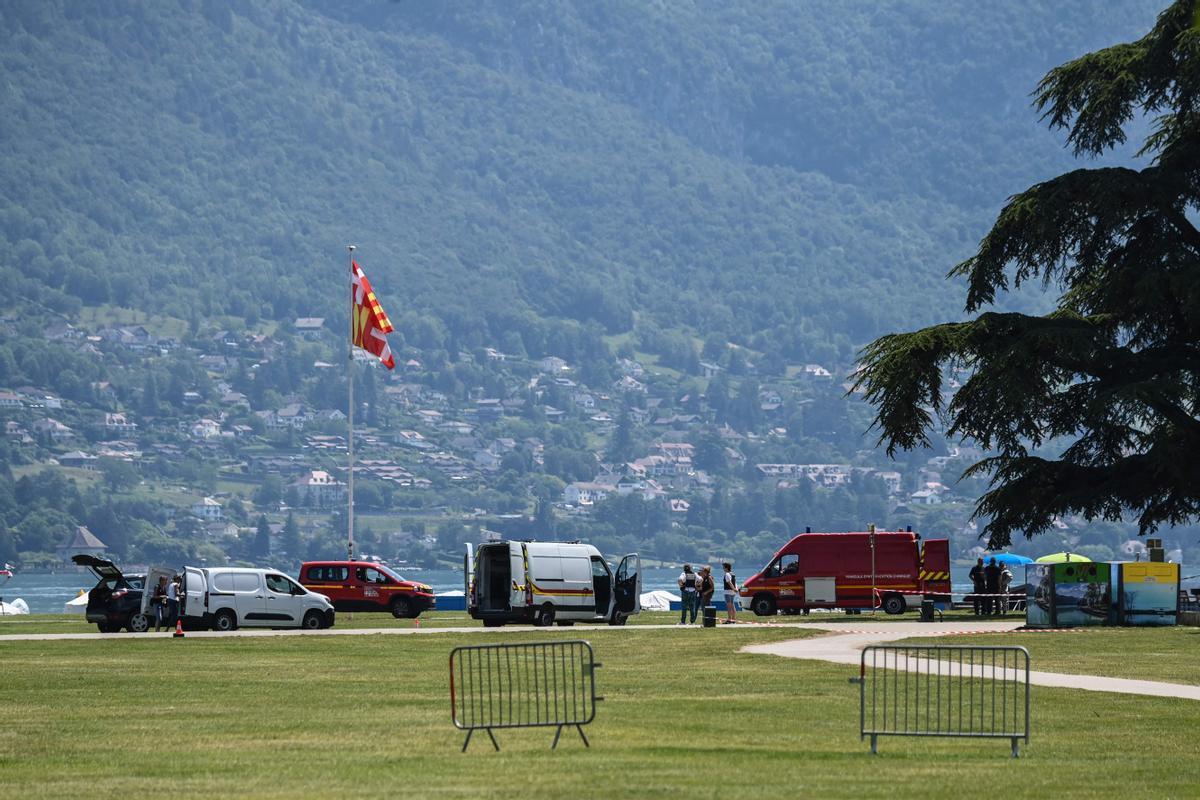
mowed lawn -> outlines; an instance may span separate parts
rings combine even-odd
[[[1200,628],[1174,626],[1170,627],[1111,627],[1074,629],[1069,631],[1021,632],[948,637],[943,639],[925,638],[907,640],[903,643],[925,643],[1023,646],[1030,652],[1032,669],[1049,672],[1061,672],[1193,684],[1200,684]]]
[[[578,798],[879,797],[962,797],[969,786],[990,787],[988,795],[1095,797],[1100,775],[1125,796],[1195,796],[1200,786],[1200,702],[1033,688],[1033,740],[1018,761],[1009,759],[1007,741],[883,739],[874,758],[857,735],[858,696],[848,667],[737,652],[745,644],[799,637],[804,631],[760,627],[662,630],[629,626],[491,634],[470,631],[434,636],[300,636],[269,638],[137,638],[1,643],[0,798],[171,796],[292,798],[417,796],[428,797]],[[464,735],[451,726],[446,658],[454,645],[542,639],[584,637],[595,647],[601,702],[587,751],[573,732],[552,752],[552,729],[499,731],[500,754],[477,736],[466,755],[459,752]]]
[[[335,628],[395,628],[428,627],[457,627],[480,628],[482,623],[470,618],[466,611],[434,611],[422,613],[418,623],[410,619],[396,619],[388,612],[338,612]],[[86,622],[82,613],[76,614],[40,614],[9,616],[0,616],[0,636],[15,634],[65,633],[97,633],[96,625]],[[739,620],[757,623],[770,622],[787,625],[811,623],[831,623],[853,628],[865,623],[914,622],[917,618],[916,612],[893,616],[882,613],[853,615],[838,613],[815,613],[809,616],[790,616],[780,615],[770,619],[758,617],[744,609],[738,615]],[[656,612],[644,611],[628,620],[629,625],[658,625],[679,623],[680,612]],[[944,613],[944,622],[947,628],[953,623],[966,624],[980,620],[968,611],[955,610]],[[726,617],[724,611],[717,611],[718,622]],[[577,628],[583,630],[593,626],[589,624]]]

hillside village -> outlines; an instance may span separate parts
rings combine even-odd
[[[359,358],[355,436],[357,537],[364,552],[411,565],[434,566],[454,559],[461,542],[500,536],[584,538],[614,552],[628,548],[665,560],[734,556],[758,562],[797,529],[857,529],[870,522],[955,537],[958,557],[970,558],[980,547],[967,512],[980,483],[954,481],[978,451],[950,448],[891,463],[863,445],[867,419],[836,365],[806,364],[761,381],[750,354],[732,349],[691,376],[652,365],[626,344],[619,346],[603,383],[584,382],[579,366],[553,354],[537,358],[484,346],[450,353],[405,347],[393,373],[363,352]],[[344,551],[347,429],[343,350],[325,319],[306,317],[272,330],[211,330],[181,337],[159,335],[152,324],[81,325],[62,320],[43,326],[38,346],[88,362],[95,380],[59,375],[41,385],[14,383],[0,391],[6,461],[15,478],[0,559],[50,569],[62,561],[61,545],[83,531],[115,556],[143,560],[179,554],[216,560],[270,558],[279,563]],[[19,350],[36,344],[17,335],[6,375],[20,375]],[[67,478],[58,498],[46,496],[50,472]],[[12,335],[29,327],[9,318]]]

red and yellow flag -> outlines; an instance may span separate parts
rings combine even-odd
[[[385,335],[395,329],[379,303],[366,276],[356,262],[351,261],[352,278],[351,283],[353,314],[353,345],[361,348],[377,356],[388,369],[393,369],[396,364]]]

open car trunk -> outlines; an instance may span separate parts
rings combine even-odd
[[[112,561],[87,554],[77,554],[72,557],[72,561],[77,565],[89,568],[101,582],[120,580],[123,576],[121,571]]]

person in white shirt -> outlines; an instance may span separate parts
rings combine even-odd
[[[724,572],[723,582],[724,592],[724,597],[726,605],[726,624],[732,623],[736,622],[736,614],[738,598],[737,591],[738,590],[736,577],[732,571],[732,565],[728,561],[722,564]]]
[[[167,623],[168,628],[175,623],[179,615],[179,576],[175,576],[174,579],[167,583],[166,590],[166,601],[168,618]]]

